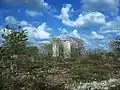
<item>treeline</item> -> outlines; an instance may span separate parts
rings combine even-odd
[[[25,31],[20,30],[20,31],[11,30],[12,31],[8,32],[5,31],[3,35],[2,34],[3,40],[3,41],[0,47],[0,90],[65,90],[65,88],[75,82],[81,82],[79,81],[85,82],[98,81],[107,80],[111,78],[120,78],[119,69],[120,71],[120,65],[119,67],[120,59],[119,61],[120,53],[120,46],[119,48],[120,42],[118,37],[115,41],[111,41],[109,46],[111,47],[111,51],[96,50],[88,51],[87,51],[82,54],[73,56],[69,59],[64,59],[60,57],[56,58],[52,58],[52,48],[51,44],[44,45],[47,52],[47,54],[39,53],[41,52],[38,48],[34,46],[30,46],[28,40],[27,32]]]

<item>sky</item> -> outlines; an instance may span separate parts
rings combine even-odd
[[[92,48],[107,48],[109,41],[115,38],[120,35],[120,0],[0,0],[0,33],[2,33],[2,30],[6,27],[4,26],[9,25],[9,27],[13,27],[17,30],[19,26],[20,26],[22,30],[27,30],[28,32],[29,43],[34,44],[49,43],[52,38],[55,37],[65,38],[69,36],[75,37],[83,40],[86,46]]]

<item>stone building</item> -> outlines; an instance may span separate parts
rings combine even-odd
[[[53,52],[53,57],[58,57],[59,55],[59,44],[55,41],[53,44],[53,48],[52,46]]]
[[[71,45],[70,41],[64,40],[63,43],[63,52],[64,58],[70,58],[71,56]]]
[[[81,51],[82,46],[83,47],[82,43],[83,44],[81,40],[80,39],[72,38],[69,37],[69,38],[65,40],[66,39],[62,39],[58,38],[54,39],[53,44],[53,57],[58,57],[62,55],[62,57],[66,58],[70,58],[72,54],[73,56],[76,55],[80,55]]]
[[[53,48],[53,57],[57,57],[62,56],[65,58],[70,58],[71,49],[71,45],[70,41],[66,40],[56,39],[54,39],[53,43],[52,46],[53,44],[52,50]]]

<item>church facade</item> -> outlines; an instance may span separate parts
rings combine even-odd
[[[82,45],[81,46],[81,41],[77,39],[78,40],[71,38],[70,38],[66,40],[64,40],[57,38],[56,40],[55,38],[52,44],[53,55],[51,56],[56,57],[57,57],[61,56],[65,58],[71,58],[73,52],[73,54],[78,54],[78,56],[80,52],[79,52]]]

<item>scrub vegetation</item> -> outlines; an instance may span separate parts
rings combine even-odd
[[[119,81],[120,77],[120,48],[117,46],[120,46],[120,37],[118,37],[114,40],[115,42],[110,41],[109,45],[111,50],[103,50],[99,49],[89,50],[82,49],[80,54],[78,56],[78,54],[74,52],[70,53],[73,55],[70,59],[64,59],[61,54],[61,56],[56,58],[52,57],[52,44],[44,44],[46,51],[44,52],[36,46],[33,46],[29,45],[28,40],[27,32],[25,31],[20,30],[20,31],[13,30],[9,32],[4,32],[2,36],[3,38],[3,42],[0,47],[0,90],[100,90],[104,90],[104,88],[100,89],[101,88],[97,89],[97,86],[94,87],[94,89],[88,85],[83,85],[84,83],[88,83],[97,82],[92,84],[92,86],[96,85],[101,85],[95,83],[99,82],[103,82],[102,81],[106,82],[109,80],[113,79],[115,80],[114,85],[116,82],[116,85],[112,86],[112,84],[108,85],[107,90],[120,90],[120,85]],[[78,89],[76,88],[82,84],[80,84],[81,82],[84,87],[85,88]]]

